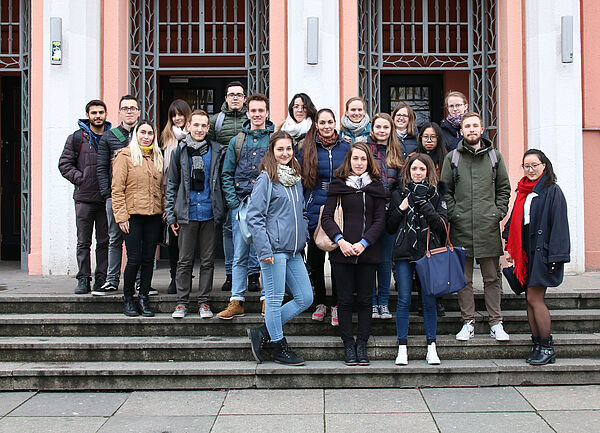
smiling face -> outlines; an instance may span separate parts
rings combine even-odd
[[[293,145],[291,140],[287,138],[281,138],[276,141],[273,148],[274,155],[275,159],[279,164],[286,165],[290,162],[293,157]]]
[[[182,113],[178,112],[176,112],[176,114],[171,118],[172,124],[182,129],[184,128],[186,121],[185,117]]]
[[[358,149],[353,149],[351,157],[351,168],[353,173],[358,176],[362,175],[366,171],[368,167],[368,161],[366,153],[362,150]]]
[[[524,158],[523,163],[523,167],[525,176],[531,181],[535,181],[541,177],[546,167],[546,164],[542,163],[538,155],[534,154],[529,154]]]
[[[329,138],[333,136],[335,132],[335,128],[336,124],[334,117],[329,112],[325,111],[318,116],[317,121],[317,129],[322,138]]]
[[[410,174],[412,181],[417,183],[421,182],[427,178],[427,168],[425,164],[419,160],[414,160],[410,168]]]
[[[188,123],[187,127],[193,140],[199,142],[204,140],[209,129],[209,118],[206,116],[197,114],[191,117]]]
[[[296,122],[299,123],[303,121],[307,116],[307,112],[306,107],[303,101],[300,97],[294,99],[292,108],[293,116]]]
[[[397,113],[395,115],[394,120],[395,126],[398,131],[402,131],[407,129],[408,122],[409,120],[409,116],[408,109],[404,107],[400,109],[399,109]]]
[[[140,146],[148,147],[148,146],[152,145],[154,138],[154,132],[151,126],[147,124],[143,124],[138,128],[137,133],[137,139]]]
[[[106,120],[107,114],[103,106],[97,105],[91,105],[86,115],[90,122],[90,125],[98,128],[103,126]]]
[[[364,118],[366,113],[365,108],[361,100],[355,100],[350,103],[347,110],[346,115],[351,121],[355,123],[359,123]]]
[[[251,100],[248,105],[248,109],[247,114],[251,122],[252,129],[264,129],[265,127],[267,117],[269,113],[267,109],[266,102],[262,100]]]
[[[390,136],[392,129],[392,125],[385,119],[381,118],[377,118],[372,125],[372,132],[377,142],[381,144],[386,144]]]
[[[427,127],[423,132],[421,138],[423,147],[428,151],[432,151],[437,147],[438,143],[438,138],[435,131],[432,127]]]

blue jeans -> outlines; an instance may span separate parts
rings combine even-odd
[[[312,288],[305,265],[300,253],[293,254],[287,253],[274,253],[274,264],[260,262],[262,274],[265,298],[265,323],[272,342],[278,342],[284,338],[282,326],[300,313],[306,310],[313,302]],[[286,285],[293,298],[282,306]]]
[[[392,269],[392,252],[395,236],[384,231],[379,239],[379,244],[381,251],[382,262],[378,264],[376,269],[377,279],[373,284],[373,294],[372,305],[383,305],[387,306],[389,298],[390,292]]]
[[[409,325],[409,312],[411,301],[411,294],[414,270],[415,268],[414,264],[407,260],[398,260],[393,263],[395,263],[398,287],[398,296],[396,316],[396,322],[398,343],[402,345],[406,345]],[[423,307],[424,321],[427,343],[436,342],[437,317],[436,300],[435,296],[425,295],[423,290],[421,290],[422,303]]]
[[[234,255],[232,269],[232,293],[230,300],[244,301],[247,287],[247,280],[248,270],[252,265],[252,261],[258,263],[253,245],[246,244],[241,234],[236,216],[238,208],[230,210],[231,216],[233,241],[234,249]],[[259,272],[258,268],[255,273]]]
[[[234,257],[234,247],[232,231],[232,212],[227,210],[226,219],[222,226],[223,242],[223,247],[225,258],[225,267],[226,275],[232,275],[232,269]],[[255,254],[254,254],[249,257],[248,266],[248,275],[257,274],[260,272],[260,266]]]
[[[106,202],[106,210],[108,225],[109,242],[108,249],[108,263],[106,281],[112,283],[118,287],[120,278],[122,259],[122,255],[123,233],[120,229],[119,225],[115,220],[112,208],[112,201],[109,197]]]

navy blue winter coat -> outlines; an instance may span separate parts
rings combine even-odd
[[[418,132],[419,134],[418,128],[415,127],[415,135],[407,134],[403,141],[397,134],[398,140],[400,141],[400,145],[403,161],[411,154],[416,151],[418,145],[417,138]]]

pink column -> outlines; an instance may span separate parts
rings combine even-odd
[[[287,114],[288,74],[288,54],[287,50],[288,42],[288,35],[287,0],[281,1],[270,2],[269,7],[270,36],[269,47],[269,67],[270,79],[269,83],[270,111],[270,119],[276,125],[285,120]]]
[[[339,57],[340,108],[340,115],[345,112],[345,101],[354,96],[358,96],[359,90],[358,73],[359,69],[358,48],[358,9],[357,0],[339,0],[339,38],[340,42]]]

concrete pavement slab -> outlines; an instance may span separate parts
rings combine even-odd
[[[217,419],[210,433],[228,433],[233,432],[256,433],[272,432],[301,433],[322,433],[324,430],[322,414],[286,415],[220,415]]]
[[[325,389],[325,413],[357,414],[368,413],[388,413],[411,412],[428,412],[429,410],[419,390],[413,389]]]
[[[220,414],[308,414],[317,413],[322,415],[324,411],[323,389],[281,389],[279,390],[233,390],[229,391]]]
[[[418,432],[422,433],[431,432],[439,432],[430,413],[392,413],[386,414],[327,414],[325,417],[325,431],[333,433],[341,432],[348,433],[362,433],[366,432],[373,433],[387,433],[396,431],[409,432]]]
[[[421,391],[429,407],[432,412],[490,412],[533,411],[533,409],[521,395],[513,387],[496,387],[494,388],[471,388],[455,389],[451,388],[425,389]]]
[[[542,411],[538,413],[545,419],[547,423],[559,433],[571,433],[590,432],[597,431],[600,418],[600,411],[592,410],[580,410],[576,411]]]
[[[36,394],[34,392],[0,392],[0,417],[5,415]]]
[[[166,417],[181,416],[218,415],[226,395],[226,392],[220,391],[155,391],[153,392],[133,392],[130,396],[114,415],[117,416],[140,416],[144,415],[151,416],[162,416]]]
[[[206,433],[210,432],[216,417],[212,416],[201,416],[197,417],[187,416],[173,416],[169,417],[157,416],[115,416],[105,423],[97,433],[137,433],[141,432],[148,433],[187,433],[191,432],[198,433]]]
[[[9,414],[9,416],[39,416],[41,415],[49,417],[56,416],[111,416],[125,401],[128,397],[130,393],[80,393],[59,392],[57,393],[39,393],[33,397]]]
[[[101,417],[5,417],[0,420],[0,433],[13,433],[17,432],[36,433],[49,433],[53,432],[68,433],[95,433],[107,420],[107,418]]]
[[[590,385],[586,386],[556,386],[534,387],[516,387],[517,391],[521,393],[537,410],[563,410],[600,409],[600,385]]]
[[[479,433],[484,432],[508,432],[547,433],[554,432],[543,419],[535,413],[512,412],[464,413],[434,413],[433,415],[438,427],[441,432]]]

